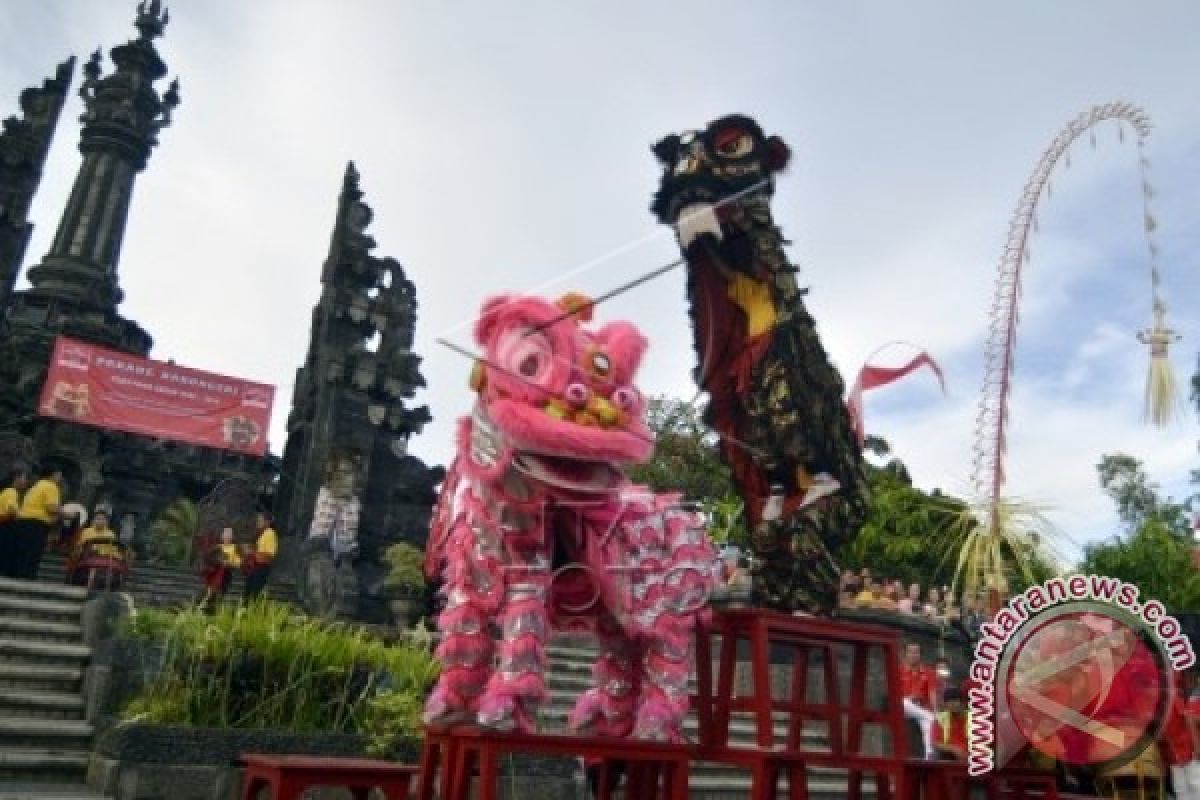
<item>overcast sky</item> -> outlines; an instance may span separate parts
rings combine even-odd
[[[281,452],[294,372],[303,359],[345,161],[358,163],[381,255],[400,259],[420,293],[418,340],[435,421],[414,443],[418,455],[443,463],[451,452],[451,422],[469,406],[466,359],[434,344],[440,334],[467,344],[466,326],[484,297],[499,290],[603,291],[676,256],[675,244],[646,210],[658,176],[648,145],[661,136],[733,112],[748,113],[793,145],[793,167],[780,181],[774,213],[790,238],[825,345],[849,382],[865,357],[882,343],[899,339],[927,346],[946,368],[949,393],[943,398],[927,375],[867,397],[867,429],[890,440],[921,486],[968,492],[973,431],[994,274],[1013,207],[1040,154],[1067,121],[1093,104],[1124,98],[1144,106],[1158,126],[1150,140],[1170,318],[1186,338],[1172,355],[1182,384],[1193,374],[1200,330],[1197,222],[1200,217],[1200,3],[1076,1],[837,3],[429,2],[176,0],[160,52],[182,85],[183,104],[138,183],[120,267],[126,313],[154,334],[154,357],[278,385],[271,446]],[[1194,412],[1164,432],[1140,424],[1146,353],[1133,337],[1150,319],[1135,149],[1109,125],[1074,150],[1071,168],[1057,173],[1026,277],[1008,467],[1011,494],[1052,505],[1066,551],[1119,530],[1110,504],[1097,488],[1094,465],[1104,452],[1125,451],[1145,460],[1154,479],[1182,498],[1199,436]],[[0,115],[13,112],[20,89],[41,81],[61,59],[132,38],[133,1],[0,0],[5,22],[0,60]],[[634,319],[652,341],[642,388],[691,399],[691,351],[682,274],[671,274],[603,306],[601,317]],[[78,99],[72,94],[32,214],[37,227],[26,264],[45,254],[78,166]],[[563,281],[558,277],[636,240],[639,244]]]

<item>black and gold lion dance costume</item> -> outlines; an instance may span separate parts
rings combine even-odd
[[[711,123],[705,130],[667,136],[652,148],[665,169],[651,208],[662,223],[674,226],[687,264],[689,301],[698,361],[696,380],[710,398],[705,420],[721,435],[721,457],[730,467],[743,500],[757,558],[753,576],[756,603],[768,608],[826,613],[836,605],[839,569],[832,556],[859,528],[868,510],[863,459],[843,400],[844,384],[821,344],[784,249],[786,241],[774,223],[770,207],[774,175],[786,166],[791,153],[779,136],[766,137],[757,123],[745,116],[728,116]]]

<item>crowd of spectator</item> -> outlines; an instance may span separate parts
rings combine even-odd
[[[838,607],[845,609],[874,609],[916,616],[935,622],[953,624],[962,628],[973,639],[984,620],[985,609],[983,603],[972,597],[957,599],[949,585],[923,587],[917,583],[904,584],[901,580],[877,579],[868,567],[857,572],[847,569],[842,572]]]

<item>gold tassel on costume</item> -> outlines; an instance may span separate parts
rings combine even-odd
[[[1163,307],[1156,305],[1154,327],[1138,332],[1138,340],[1150,347],[1150,364],[1146,383],[1144,416],[1147,421],[1159,427],[1165,427],[1176,418],[1178,411],[1178,384],[1169,359],[1168,349],[1170,344],[1180,340],[1180,336],[1165,324]]]

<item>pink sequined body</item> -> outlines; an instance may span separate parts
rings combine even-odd
[[[592,332],[545,299],[501,297],[485,304],[475,337],[486,353],[485,372],[474,413],[460,421],[457,459],[448,476],[432,529],[430,563],[443,569],[445,607],[440,615],[442,675],[426,709],[430,724],[462,722],[526,731],[534,729],[537,708],[545,699],[546,641],[552,631],[588,632],[597,638],[602,648],[594,670],[595,686],[580,698],[570,719],[571,727],[588,733],[676,740],[688,706],[687,687],[694,630],[717,578],[717,560],[698,515],[681,507],[676,497],[658,495],[630,484],[617,467],[649,458],[653,443],[643,421],[645,405],[632,382],[647,343],[633,326],[617,321]]]

